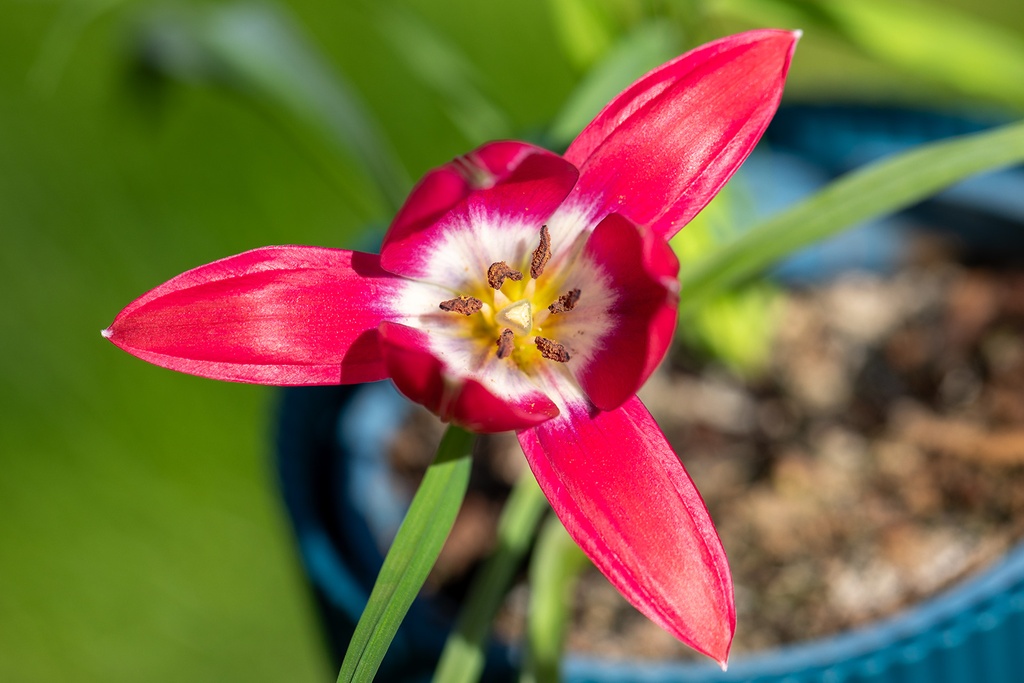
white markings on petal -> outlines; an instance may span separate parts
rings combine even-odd
[[[394,299],[389,303],[396,316],[395,321],[412,327],[434,331],[446,330],[450,333],[462,332],[466,330],[465,317],[440,310],[439,302],[452,298],[453,290],[428,283],[412,280],[405,280],[396,288]],[[456,296],[462,292],[455,291]]]
[[[424,280],[456,290],[463,289],[467,282],[479,282],[491,264],[504,261],[517,270],[536,246],[540,225],[535,219],[527,221],[520,216],[503,216],[477,208],[471,208],[467,215],[449,215],[440,235],[435,242],[424,247],[423,266]]]
[[[400,317],[395,321],[429,333],[429,352],[442,362],[453,383],[471,379],[477,380],[497,397],[516,402],[536,393],[538,388],[534,381],[510,361],[496,358],[496,336],[492,339],[483,339],[473,335],[473,329],[467,317],[439,310],[438,302],[451,295],[448,288],[406,279],[396,293],[394,308]]]
[[[569,368],[574,371],[590,363],[595,355],[603,346],[603,340],[614,325],[622,323],[610,312],[617,299],[617,293],[612,289],[610,280],[601,265],[581,254],[576,260],[563,270],[564,282],[559,288],[562,293],[578,288],[581,293],[577,303],[571,311],[557,314],[548,314],[546,310],[537,317],[541,335],[565,345],[570,355]]]
[[[555,363],[549,363],[543,366],[535,379],[537,388],[553,402],[559,410],[560,415],[567,417],[571,414],[587,413],[593,406],[565,364]]]
[[[513,402],[521,402],[528,397],[537,393],[539,389],[535,378],[528,376],[514,363],[506,359],[498,359],[496,353],[496,338],[483,346],[477,339],[459,338],[444,334],[435,334],[430,330],[430,352],[444,363],[447,369],[453,377],[476,380],[497,397]]]
[[[565,267],[565,259],[570,258],[581,250],[585,241],[585,237],[597,226],[596,205],[583,204],[573,194],[567,199],[546,222],[551,236],[552,258],[549,264],[548,268],[560,268]]]

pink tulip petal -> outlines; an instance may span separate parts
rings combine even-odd
[[[578,176],[576,169],[560,156],[525,143],[499,142],[486,145],[426,175],[412,192],[391,226],[382,244],[381,265],[390,272],[412,278],[425,278],[440,284],[455,273],[461,275],[476,262],[458,262],[462,254],[451,254],[452,244],[495,246],[491,232],[517,232],[506,251],[525,250],[527,240],[535,247],[541,226],[568,195]],[[484,269],[495,260],[512,260],[515,254],[505,252],[495,259],[482,264]]]
[[[179,275],[128,305],[103,334],[120,348],[153,364],[214,379],[277,385],[317,385],[374,381],[388,377],[379,348],[377,328],[385,317],[392,317],[391,303],[398,280],[380,269],[376,255],[317,247],[284,246],[257,249],[208,264]]]
[[[385,322],[381,326],[382,347],[389,374],[399,390],[410,399],[425,406],[444,420],[452,422],[478,433],[490,433],[527,428],[556,416],[559,410],[545,395],[534,388],[526,385],[520,372],[497,378],[488,385],[502,393],[500,397],[485,387],[483,381],[455,374],[429,350],[433,344],[427,332],[396,323]],[[508,362],[495,365],[494,370],[500,372],[510,367]]]
[[[704,45],[652,71],[617,96],[573,142],[564,156],[580,169],[580,179],[570,203],[599,206],[598,217],[609,212],[621,213],[636,223],[650,226],[667,238],[672,236],[707,204],[749,155],[777,109],[791,58],[799,33],[776,30],[758,30],[727,37]]]
[[[646,408],[635,396],[614,412],[596,412],[577,402],[557,418],[517,434],[536,479],[568,532],[607,577],[637,609],[686,644],[724,664],[727,659],[736,621],[731,578],[725,554],[706,508],[693,483]]]
[[[475,189],[505,181],[518,167],[525,158],[544,151],[536,146],[516,141],[499,141],[486,144],[469,153],[427,173],[414,188],[393,220],[385,242],[400,241],[424,225],[429,225],[464,199]],[[470,174],[475,169],[476,175]]]
[[[618,214],[611,214],[595,228],[585,247],[584,256],[602,270],[608,279],[614,302],[608,311],[611,322],[588,362],[573,369],[590,400],[601,410],[613,410],[621,405],[643,385],[667,352],[676,328],[679,283],[678,278],[679,262],[666,241],[650,229],[635,226]]]

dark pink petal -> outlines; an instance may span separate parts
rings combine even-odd
[[[611,410],[620,406],[643,385],[667,352],[676,328],[679,283],[678,278],[679,263],[674,253],[665,240],[651,229],[635,226],[618,214],[610,214],[595,228],[585,247],[585,261],[599,266],[610,280],[610,289],[616,298],[609,311],[612,321],[590,362],[576,369],[578,379],[591,401],[601,410]]]
[[[560,156],[526,143],[506,141],[487,144],[427,174],[414,189],[397,215],[384,239],[381,252],[381,266],[393,273],[410,277],[423,277],[429,275],[426,258],[437,241],[453,230],[469,233],[468,227],[479,220],[489,220],[500,228],[504,218],[511,224],[534,223],[537,235],[542,224],[568,195],[578,176],[576,169]]]
[[[486,389],[480,381],[453,374],[430,350],[429,333],[397,323],[385,322],[380,329],[383,351],[389,374],[399,390],[410,399],[425,406],[445,421],[450,421],[477,433],[490,433],[527,428],[556,416],[559,410],[545,395],[534,389],[524,390],[522,386],[498,388],[512,389],[512,396],[503,399]]]
[[[731,578],[724,550],[700,495],[653,418],[635,396],[616,411],[589,413],[584,405],[576,404],[557,418],[517,434],[532,469],[558,517],[575,540],[596,565],[638,610],[689,646],[725,664],[736,624]]]
[[[617,96],[573,142],[564,156],[581,170],[573,201],[600,206],[598,216],[617,211],[639,224],[649,225],[667,238],[673,235],[705,206],[749,155],[777,109],[798,33],[776,30],[756,30],[728,37],[706,44],[652,71]]]
[[[215,379],[277,385],[315,385],[374,381],[388,377],[379,348],[377,327],[386,317],[393,317],[390,303],[398,280],[381,269],[376,255],[317,247],[286,246],[257,249],[193,269],[174,278],[129,304],[103,334],[121,349],[159,366]]]

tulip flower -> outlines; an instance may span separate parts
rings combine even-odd
[[[650,72],[614,98],[561,155],[522,142],[491,142],[427,174],[414,189],[385,235],[380,255],[319,247],[285,246],[256,249],[185,272],[137,299],[121,312],[103,335],[123,350],[160,366],[216,379],[278,385],[312,385],[392,380],[401,392],[446,420],[476,432],[515,431],[531,468],[553,508],[575,541],[634,606],[677,638],[725,665],[735,626],[732,584],[724,550],[700,495],[659,428],[635,394],[666,354],[676,327],[679,264],[666,241],[704,207],[750,153],[777,108],[798,33],[758,29],[699,47]]]

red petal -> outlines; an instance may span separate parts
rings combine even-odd
[[[431,353],[429,336],[426,332],[400,324],[387,322],[381,325],[382,346],[389,374],[399,390],[410,399],[425,406],[444,420],[454,422],[476,433],[493,433],[531,427],[558,415],[558,409],[546,396],[535,389],[524,391],[519,386],[512,398],[500,398],[490,391],[479,381],[452,373],[445,364]]]
[[[724,664],[727,659],[736,621],[731,578],[725,554],[706,508],[693,483],[646,408],[635,396],[616,411],[589,414],[584,405],[571,406],[568,413],[517,435],[538,482],[567,531],[608,578],[637,609],[686,644]]]
[[[531,238],[570,192],[578,176],[576,169],[560,156],[526,143],[506,141],[487,144],[454,161],[428,173],[413,190],[390,227],[382,245],[381,264],[387,271],[410,277],[429,276],[426,259],[432,244],[453,229],[465,230],[476,221],[486,218],[499,225],[505,217],[516,223],[534,223]]]
[[[187,271],[142,296],[120,312],[104,335],[120,348],[147,361],[168,368],[215,379],[278,385],[310,385],[365,382],[388,377],[379,348],[377,327],[390,312],[390,301],[397,279],[380,269],[376,255],[313,247],[287,246],[257,249]]]
[[[676,328],[678,297],[678,260],[666,241],[650,229],[635,226],[619,214],[611,214],[595,228],[586,245],[585,256],[600,267],[610,279],[611,288],[616,298],[609,311],[612,323],[591,360],[577,370],[579,381],[592,402],[601,410],[611,410],[620,406],[641,387],[663,358],[670,344]]]
[[[574,141],[564,156],[580,169],[581,178],[574,194],[582,202],[598,202],[602,213],[619,212],[639,224],[650,225],[667,238],[673,235],[705,206],[749,155],[777,108],[798,33],[775,30],[756,30],[720,39],[689,52],[647,74],[616,97]]]

